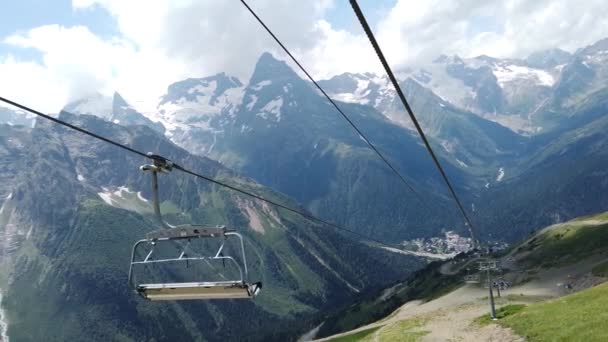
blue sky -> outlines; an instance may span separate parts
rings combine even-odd
[[[23,32],[35,27],[52,24],[60,24],[66,26],[85,25],[94,33],[102,37],[109,37],[120,34],[115,21],[107,11],[99,7],[96,7],[86,11],[73,11],[71,0],[4,0],[2,6],[0,13],[0,37],[5,37],[19,32]],[[11,46],[5,43],[0,43],[0,55],[11,53],[16,56],[21,58],[28,59],[32,58],[39,61],[41,57],[41,53],[34,49],[19,49]]]
[[[337,29],[342,29],[354,32],[360,31],[360,26],[357,20],[352,13],[351,7],[348,1],[336,1],[326,14],[326,19]],[[371,1],[358,1],[361,8],[366,14],[368,22],[374,25],[389,12],[392,7],[396,4],[397,0],[381,0]]]
[[[92,9],[87,11],[73,11],[71,0],[24,0],[12,1],[4,1],[0,15],[0,36],[6,36],[15,32],[29,29],[35,27],[50,24],[61,24],[66,26],[81,25],[87,25],[94,33],[106,36],[118,33],[114,19],[110,16],[108,12],[98,7]]]

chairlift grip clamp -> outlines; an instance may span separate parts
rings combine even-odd
[[[140,171],[148,171],[168,173],[171,172],[175,164],[170,160],[166,158],[159,155],[148,152],[147,156],[154,161],[152,165],[144,165],[140,167]]]

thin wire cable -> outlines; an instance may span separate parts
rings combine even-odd
[[[187,169],[179,165],[174,163],[172,167],[185,173],[237,192],[277,207],[299,215],[302,217],[351,234],[382,245],[391,248],[398,248],[398,246],[389,244],[344,227],[319,218],[311,214],[304,212],[265,198],[237,187]],[[11,105],[56,123],[97,139],[113,145],[120,148],[148,159],[155,159],[150,155],[110,139],[104,137],[92,132],[48,115],[18,103],[0,96],[0,101]]]
[[[240,0],[241,2],[270,35],[307,77],[329,101],[342,116],[355,130],[368,145],[382,160],[392,171],[419,199],[423,203],[421,196],[384,156],[371,142],[365,135],[345,113],[333,100],[291,53],[272,31],[248,4],[245,0]]]
[[[350,0],[350,3],[358,19],[373,47],[385,70],[393,85],[397,92],[399,97],[416,128],[420,136],[424,143],[441,175],[449,189],[452,196],[464,218],[470,233],[473,243],[476,244],[476,240],[473,230],[474,228],[472,223],[463,207],[444,170],[440,163],[422,129],[396,79],[383,53],[356,0]]]
[[[4,102],[18,108],[29,112],[41,117],[72,129],[95,138],[103,141],[144,157],[149,158],[147,154],[136,150],[127,146],[114,141],[94,133],[48,115],[3,97],[0,97],[0,101]]]

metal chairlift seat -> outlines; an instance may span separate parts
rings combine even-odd
[[[227,299],[253,299],[258,295],[262,287],[261,282],[253,283],[248,282],[248,270],[242,235],[233,230],[227,229],[223,226],[184,225],[172,226],[164,221],[161,214],[158,196],[158,187],[157,172],[170,172],[172,164],[162,157],[151,155],[154,159],[154,165],[141,166],[143,171],[152,171],[153,183],[154,210],[163,228],[147,234],[146,238],[136,242],[133,247],[129,275],[129,284],[141,296],[151,301],[182,300]],[[239,272],[239,278],[231,280],[192,282],[154,283],[135,284],[133,275],[135,265],[148,265],[174,262],[207,261],[219,260],[233,264]],[[222,239],[222,243],[216,253],[211,256],[190,256],[191,252],[187,254],[191,239],[207,238]],[[154,253],[156,245],[160,243],[180,240],[185,241],[179,254],[173,257],[156,258]],[[231,256],[224,256],[223,252],[226,241],[230,238],[237,238],[240,243],[240,263]],[[137,249],[141,244],[146,244],[151,248],[144,259],[136,259]]]
[[[465,283],[470,284],[478,284],[480,281],[480,279],[478,274],[469,274],[471,275],[466,275],[464,278]]]

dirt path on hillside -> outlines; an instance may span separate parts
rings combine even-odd
[[[481,302],[476,304],[472,304],[462,306],[454,310],[449,310],[440,312],[431,320],[426,323],[420,330],[430,332],[422,338],[422,341],[511,341],[515,342],[525,341],[522,337],[515,335],[511,330],[495,324],[491,324],[486,326],[480,326],[473,322],[478,317],[488,313],[488,308],[487,304]]]
[[[430,318],[420,330],[430,332],[424,337],[424,341],[523,341],[509,330],[496,325],[481,327],[471,324],[475,318],[488,312],[488,306],[487,302],[488,290],[477,286],[465,285],[444,296],[428,302],[416,301],[407,302],[386,319],[340,334],[318,340],[326,341],[332,338],[348,335],[375,327],[387,327],[399,321],[423,316]],[[520,287],[515,287],[504,292],[503,296],[514,294],[523,298],[538,297],[552,297],[556,295],[554,291],[543,284],[536,284],[532,282]],[[380,335],[382,328],[374,333],[375,338]]]
[[[388,326],[396,322],[412,318],[423,315],[427,315],[433,317],[441,317],[447,315],[451,310],[456,312],[464,305],[468,303],[476,302],[487,296],[487,290],[485,289],[469,285],[466,285],[446,295],[426,303],[418,300],[407,302],[386,319],[355,329],[351,331],[318,340],[319,341],[326,341],[332,338],[348,335],[361,331],[376,327]],[[470,319],[472,319],[483,313],[480,313]]]

